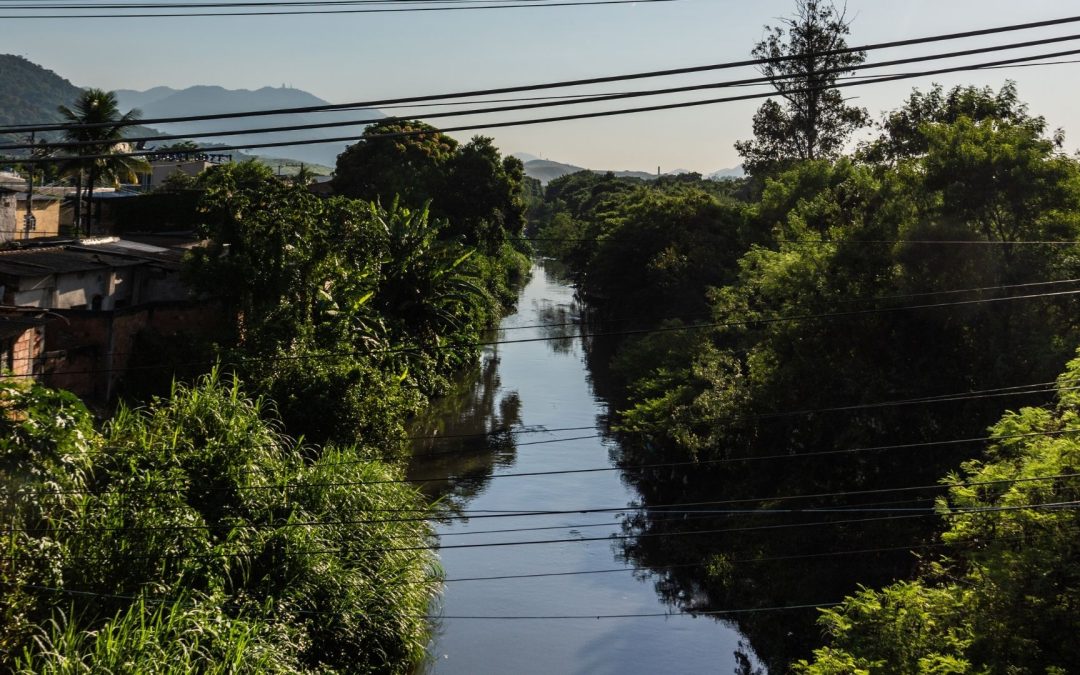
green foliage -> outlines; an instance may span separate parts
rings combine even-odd
[[[1046,132],[1045,118],[1029,116],[1027,105],[1019,99],[1014,81],[1007,81],[996,94],[990,87],[957,86],[945,93],[942,87],[936,84],[926,93],[915,88],[903,107],[886,114],[880,124],[881,134],[877,139],[861,146],[859,155],[872,162],[887,162],[920,156],[930,150],[925,131],[930,124],[952,124],[965,117],[977,123],[989,120],[1008,125],[1024,127],[1038,137]],[[1061,138],[1055,133],[1055,139]]]
[[[86,143],[71,149],[71,153],[79,157],[60,164],[61,173],[86,177],[87,194],[86,198],[88,215],[95,185],[102,180],[116,185],[123,181],[136,182],[139,173],[149,172],[149,164],[141,158],[125,156],[122,151],[128,148],[121,143],[130,123],[141,115],[137,109],[121,114],[115,94],[98,89],[91,88],[82,91],[71,108],[65,105],[59,106],[58,111],[64,123],[81,126],[70,128],[64,133],[64,141]]]
[[[1080,460],[1080,400],[1073,390],[1080,375],[1080,360],[1076,358],[1058,380],[1062,388],[1056,408],[1028,408],[1006,414],[991,431],[996,440],[983,459],[970,461],[944,482],[954,485],[938,505],[946,519],[942,538],[952,551],[951,556],[931,566],[915,581],[899,583],[877,591],[864,589],[836,608],[824,610],[820,622],[831,644],[816,651],[813,663],[802,661],[795,670],[805,673],[841,673],[845,664],[888,673],[999,673],[1022,674],[1069,672],[1080,660],[1075,637],[1080,630],[1080,569],[1076,536],[1080,522],[1076,508],[1022,508],[1034,504],[1076,503],[1080,492],[1075,480],[1052,477],[1073,474]]]
[[[339,156],[334,182],[335,192],[344,196],[385,203],[396,202],[413,209],[429,209],[433,219],[449,221],[443,232],[443,238],[457,238],[489,255],[495,255],[507,236],[520,236],[524,225],[525,199],[523,194],[524,170],[522,163],[514,157],[502,157],[490,138],[478,136],[463,146],[429,125],[419,122],[385,122],[367,127],[361,140]]]
[[[339,195],[371,201],[380,200],[389,203],[396,197],[405,205],[419,207],[436,198],[441,188],[445,165],[459,148],[456,140],[439,132],[435,127],[418,121],[400,122],[388,121],[366,127],[361,141],[349,147],[339,156],[333,183],[335,191]]]
[[[3,622],[0,639],[7,667],[42,672],[87,672],[114,664],[150,664],[158,658],[179,669],[262,672],[263,666],[281,672],[408,672],[423,656],[428,634],[424,616],[435,588],[432,557],[422,549],[431,539],[424,522],[383,522],[370,516],[383,510],[423,510],[423,498],[412,488],[394,481],[400,473],[349,448],[324,448],[318,457],[279,432],[265,401],[247,398],[237,381],[223,382],[213,373],[192,387],[177,386],[170,398],[154,400],[146,410],[120,409],[101,435],[93,431],[87,410],[70,397],[37,387],[2,383],[0,438],[4,515],[11,528],[6,544],[10,563],[0,568],[0,577],[9,589],[0,601]]]
[[[847,48],[846,36],[850,34],[850,24],[844,12],[826,0],[797,0],[794,17],[783,20],[781,26],[767,28],[767,35],[752,51],[754,58],[769,59],[761,68],[785,103],[769,99],[759,109],[753,119],[754,139],[736,143],[736,149],[743,158],[745,170],[752,175],[763,175],[796,161],[838,157],[851,133],[870,122],[865,109],[847,105],[841,92],[834,86],[838,78],[850,72],[866,58],[865,52],[834,53]]]
[[[1009,87],[997,94],[968,88],[916,99],[892,127],[891,154],[795,162],[762,178],[743,203],[699,185],[636,185],[594,175],[569,176],[549,185],[540,232],[543,246],[570,266],[586,299],[604,316],[656,317],[634,324],[665,331],[590,348],[592,359],[615,353],[609,363],[622,384],[616,417],[626,466],[698,459],[709,462],[685,471],[628,472],[646,505],[737,499],[768,507],[772,498],[924,485],[978,455],[975,444],[954,444],[915,454],[922,443],[979,436],[1002,412],[997,397],[940,400],[885,406],[877,403],[1050,380],[1080,342],[1077,301],[1071,296],[980,302],[1057,290],[1053,285],[1003,289],[1007,285],[1078,278],[1080,260],[1080,189],[1077,160],[1058,153],[1060,135],[1047,138],[1042,120],[1030,117]],[[902,520],[886,528],[842,522],[777,535],[751,516],[702,517],[689,524],[643,515],[630,523],[631,533],[648,535],[624,544],[624,553],[638,565],[657,567],[657,589],[666,600],[687,610],[814,603],[911,577],[914,567],[907,552],[887,552],[934,536],[928,520]],[[907,660],[906,652],[821,653],[832,672],[983,672],[964,663],[988,663],[979,650],[994,644],[1018,654],[1035,644],[1022,629],[965,626],[949,594],[897,587],[881,619],[897,635],[926,631],[928,648]],[[781,670],[817,646],[813,611],[740,616],[738,626],[770,669]],[[1033,560],[1030,577],[1015,586],[1008,611],[1023,617],[1022,597],[1038,610],[1054,605],[1057,588],[1038,584]],[[794,576],[787,558],[813,551],[885,549],[880,555],[806,560]],[[908,596],[938,613],[954,633],[933,633],[900,602]],[[692,537],[671,536],[709,529],[738,529],[743,522],[753,531]],[[843,449],[901,446],[894,451],[846,453]],[[1061,608],[1053,620],[1073,632],[1070,616]],[[820,498],[806,504],[845,506],[843,498]],[[711,322],[717,326],[679,331],[681,324]],[[694,567],[703,560],[754,562]],[[1029,613],[1031,626],[1048,626]]]
[[[388,207],[341,197],[321,200],[299,186],[280,181],[264,166],[249,163],[214,167],[198,179],[205,192],[200,207],[210,245],[192,253],[187,276],[204,294],[221,299],[235,320],[235,352],[224,356],[278,402],[289,431],[314,440],[389,446],[388,454],[399,452],[402,421],[428,396],[444,390],[449,375],[474,360],[476,336],[497,319],[502,306],[513,302],[509,284],[523,276],[521,256],[505,246],[492,258],[440,236],[442,224],[431,222],[426,211],[407,209],[394,202]]]

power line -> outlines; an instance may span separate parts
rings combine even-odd
[[[367,519],[343,521],[301,521],[277,524],[236,526],[241,529],[262,529],[268,527],[291,527],[357,525],[393,522],[411,522],[532,517],[544,517],[556,515],[615,514],[641,511],[670,513],[674,510],[697,514],[705,513],[702,508],[753,503],[860,496],[961,487],[984,487],[994,485],[1029,483],[1080,477],[1080,473],[1068,473],[1028,478],[987,481],[970,481],[954,483],[796,495],[787,495],[651,505],[583,508],[554,510],[499,511],[489,510],[467,510],[458,515],[435,515],[397,519]],[[214,529],[207,525],[174,526],[165,525],[142,528],[127,527],[111,528],[78,527],[72,531],[122,531],[195,530]],[[97,495],[102,494],[142,494],[148,491],[138,490],[99,492],[75,490],[71,491],[27,491],[32,495],[63,494]],[[980,441],[1055,436],[1080,432],[1076,429],[993,437],[989,439],[974,439]],[[348,487],[364,484],[352,481],[317,484],[308,483],[303,487]],[[0,533],[52,531],[57,528],[0,529]],[[366,509],[371,512],[415,512],[429,509]],[[150,490],[149,494],[166,494],[177,490]],[[921,444],[928,445],[951,443],[956,441],[940,441]],[[805,456],[788,454],[787,458]],[[244,486],[237,486],[235,490],[243,490]]]
[[[490,129],[582,120],[648,112],[654,112],[774,97],[775,92],[766,92],[701,100],[687,101],[602,111],[596,111],[547,117],[447,127],[437,131],[444,133]],[[858,81],[841,82],[830,86],[810,87],[787,90],[786,94],[805,93],[903,80],[935,75],[978,70],[993,66],[1001,66],[1060,56],[1080,54],[1080,48],[1066,51],[938,69],[884,76]],[[356,141],[359,137],[352,135],[341,137],[308,139],[216,146],[214,151],[262,149]],[[46,158],[35,157],[21,158],[0,158],[0,161],[27,163],[36,163],[128,157],[136,157],[155,154],[155,150],[138,150],[130,152],[115,152],[96,154],[74,155]],[[363,138],[404,138],[435,133],[429,130],[415,130],[371,135]]]
[[[453,349],[469,349],[503,345],[612,337],[621,337],[718,328],[745,327],[814,320],[824,320],[917,310],[933,309],[1057,297],[1068,297],[1080,294],[1079,290],[1039,293],[890,307],[869,308],[823,313],[817,313],[682,325],[598,332],[568,336],[550,336],[501,340],[482,340],[466,342],[451,342],[427,347],[428,350],[441,351]],[[362,351],[328,352],[295,355],[257,356],[247,356],[226,365],[236,365],[249,362],[280,362],[335,358],[364,357],[391,354],[411,354],[420,350],[415,347],[401,347]],[[129,372],[139,370],[154,370],[216,365],[220,360],[170,364],[150,364],[117,368],[66,370],[51,371],[45,375],[97,374],[111,372]]]
[[[502,547],[513,547],[606,541],[640,540],[650,538],[668,538],[816,527],[918,519],[934,516],[951,517],[987,513],[1048,510],[1071,511],[1080,508],[1080,501],[1068,501],[1030,504],[952,509],[946,512],[905,513],[901,515],[879,516],[864,518],[831,520],[806,523],[788,523],[741,527],[628,535],[613,534],[599,537],[577,537],[566,539],[549,539],[441,545],[386,546],[382,547],[276,551],[275,555],[291,557],[296,556],[329,555],[344,553],[351,554],[437,551]],[[265,551],[249,550],[245,551],[219,551],[211,553],[144,555],[125,555],[126,560],[172,560],[245,558],[263,555]],[[34,559],[32,555],[18,554],[0,557],[0,561],[5,560]],[[90,559],[86,556],[65,556],[64,560]]]
[[[517,0],[518,4],[478,4],[447,6],[394,8],[390,7],[337,9],[304,9],[281,11],[268,10],[245,11],[195,12],[129,13],[75,14],[14,14],[0,15],[0,19],[42,19],[161,18],[219,17],[252,16],[338,15],[352,14],[420,12],[463,11],[563,7],[641,4],[676,2],[681,0],[562,0],[542,4],[523,0]],[[248,3],[229,3],[229,7],[240,7]]]
[[[564,99],[480,109],[471,109],[423,114],[424,119],[446,118],[574,105],[695,91],[770,83],[776,78],[761,76],[733,81],[690,85],[633,92],[610,93],[593,96],[576,96]],[[267,127],[144,136],[125,138],[121,142],[141,144],[149,142],[245,135],[256,133],[277,133],[384,123],[405,122],[410,118],[400,117],[382,117],[376,118]],[[886,67],[1017,49],[1078,40],[1080,36],[1076,34],[1023,42],[906,58],[818,71],[814,75],[822,75]],[[103,142],[92,140],[50,142],[50,147],[67,148],[101,146]],[[0,145],[0,150],[25,149],[31,147],[24,144]]]
[[[464,616],[424,615],[412,618],[433,621],[450,619],[461,620],[473,619],[491,621],[497,620],[584,619],[596,620],[603,619],[632,619],[685,616],[689,617],[706,616],[741,615],[748,613],[805,609],[814,609],[822,607],[834,607],[842,602],[807,605],[790,605],[770,607],[756,607],[740,609],[695,610],[648,613],[621,613],[621,615],[592,615],[586,616],[570,615],[522,616]],[[0,582],[13,588],[90,597],[106,597],[115,599],[140,600],[151,603],[163,604],[171,601],[164,598],[151,598],[57,588],[35,584],[19,584],[8,582]],[[337,612],[297,610],[297,615],[308,616],[327,616]]]
[[[838,303],[847,303],[918,298],[969,293],[979,293],[1068,284],[1080,283],[1080,278],[1066,279],[948,290],[931,291],[863,297],[832,299]],[[590,323],[608,324],[612,323],[653,322],[673,320],[684,320],[710,316],[710,311],[690,314],[656,316],[657,315],[617,318],[601,317],[591,321],[584,320],[515,326],[499,326],[484,330],[497,333],[515,330],[557,328],[586,325]],[[0,304],[0,309],[23,311],[28,313],[41,312],[40,308]],[[129,356],[139,353],[127,351],[102,352],[99,357]],[[14,362],[30,362],[39,360],[39,357],[14,357],[8,360]],[[578,335],[552,336],[552,339],[571,339]],[[1058,242],[1076,246],[1080,246],[1080,242]],[[578,427],[571,430],[579,430],[593,427]],[[260,357],[245,357],[244,360],[255,359]],[[362,355],[350,351],[347,355]],[[1034,243],[1032,242],[1012,242],[1016,243]],[[1005,243],[1003,242],[984,242],[988,243]],[[50,374],[62,374],[58,371]],[[201,363],[186,365],[202,365]]]
[[[970,391],[959,393],[931,395],[922,397],[817,408],[731,416],[725,421],[750,421],[833,412],[923,404],[942,403],[1003,397],[1045,394],[1076,390],[1080,387],[1064,387],[1060,385],[1079,381],[1075,379],[1062,380]],[[493,439],[508,435],[590,430],[597,429],[596,425],[589,426],[515,429],[507,427],[484,432],[461,434],[427,435],[413,435],[391,440],[408,441],[435,441],[469,439]],[[607,435],[603,432],[594,434],[521,443],[514,442],[514,449],[529,446],[601,438]],[[628,471],[679,465],[698,466],[712,460],[699,460],[694,462],[642,465],[622,465],[618,469]],[[218,449],[237,449],[276,448],[281,444],[207,444]],[[361,458],[361,459],[336,462],[319,462],[318,467],[322,468],[370,463],[380,458]],[[461,454],[463,450],[459,448],[447,451],[414,453],[413,458],[422,460],[432,457]],[[392,483],[452,481],[453,477],[385,480],[380,482]],[[98,447],[99,451],[126,450],[131,446],[106,445]],[[67,453],[68,456],[90,457],[91,453]],[[242,474],[249,475],[260,474],[258,470],[253,469]],[[498,474],[486,478],[499,478],[506,474]],[[163,449],[175,451],[182,448],[172,447]],[[297,449],[307,446],[297,445]]]
[[[777,58],[761,58],[706,65],[605,76],[518,86],[472,90],[450,93],[386,99],[378,99],[348,103],[198,115],[151,118],[120,123],[121,126],[173,123],[283,114],[291,114],[376,107],[386,105],[526,92],[695,73],[785,62],[803,57],[802,54]],[[879,50],[1062,25],[1080,22],[1080,15],[1055,19],[1007,25],[997,27],[876,43],[816,53],[821,56]],[[61,131],[69,129],[81,129],[113,127],[114,123],[98,123],[75,125],[47,123],[0,127],[0,133],[18,133],[30,131]]]

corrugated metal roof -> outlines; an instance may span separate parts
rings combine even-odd
[[[134,266],[147,263],[146,259],[137,259],[116,255],[112,255],[105,251],[97,252],[91,250],[55,247],[35,249],[0,251],[0,273],[15,276],[44,276],[49,274],[101,270],[113,268]]]

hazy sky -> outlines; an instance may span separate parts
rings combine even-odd
[[[667,3],[481,11],[315,16],[153,19],[0,20],[0,51],[22,55],[81,85],[111,89],[212,84],[233,88],[291,85],[333,102],[543,82],[722,62],[746,58],[766,25],[791,12],[792,0],[681,0]],[[608,118],[489,131],[504,152],[522,151],[597,169],[669,170],[679,168],[708,172],[740,162],[731,144],[750,135],[751,117],[759,100]],[[903,0],[848,0],[853,45],[1080,14],[1080,2],[1060,0]],[[857,87],[847,91],[877,118],[882,111],[899,106],[913,86],[966,83],[999,85],[1007,78],[1015,79],[1031,110],[1066,130],[1068,148],[1080,148],[1080,104],[1075,83],[1080,63],[941,76],[931,79]],[[871,53],[870,61],[1080,32],[1080,23],[1061,27],[954,43]],[[753,75],[749,70],[608,85],[602,91],[619,91]],[[1080,48],[1080,44],[1068,43],[1009,55]],[[526,118],[537,113],[501,113],[500,119]],[[960,63],[1004,57],[987,56],[954,61]]]

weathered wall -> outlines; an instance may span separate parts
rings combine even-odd
[[[0,192],[0,243],[10,241],[16,237],[18,222],[16,215],[16,197],[15,193]]]
[[[218,305],[202,302],[187,301],[147,305],[110,311],[64,310],[56,312],[62,319],[49,325],[45,347],[48,359],[44,380],[50,386],[67,389],[94,403],[107,404],[114,396],[118,385],[125,377],[140,378],[140,372],[128,372],[128,365],[133,359],[139,333],[150,330],[165,339],[186,340],[192,337],[213,337],[222,329],[223,316]],[[139,363],[167,362],[167,354],[140,354]]]

